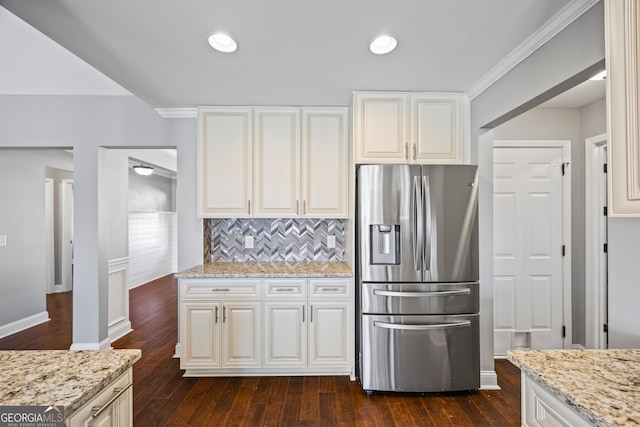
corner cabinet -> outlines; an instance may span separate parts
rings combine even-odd
[[[198,107],[198,213],[200,217],[255,217],[280,218],[299,217],[322,218],[346,218],[348,214],[348,108],[326,107],[308,108],[267,107]]]
[[[426,93],[356,92],[353,96],[354,155],[356,163],[409,163],[422,164],[445,163],[462,163],[464,95],[457,93]]]
[[[607,93],[608,165],[608,198],[608,216],[640,217],[640,94],[638,90],[640,82],[640,4],[635,0],[610,0],[605,2],[605,45],[607,69]]]
[[[185,376],[282,375],[349,375],[354,378],[354,330],[352,302],[352,278],[269,278],[252,280],[195,278],[179,280],[179,331],[180,367],[185,370]]]

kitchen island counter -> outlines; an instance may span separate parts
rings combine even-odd
[[[316,277],[337,278],[341,277],[348,278],[352,277],[353,273],[346,262],[338,261],[318,261],[296,262],[280,261],[278,262],[216,262],[208,263],[180,272],[175,275],[178,278],[222,278],[255,277],[273,277],[277,278],[286,277]]]
[[[135,362],[141,358],[141,350],[68,351],[62,350],[0,350],[0,406],[28,406],[55,405],[64,406],[67,419],[108,385],[132,367]]]
[[[611,350],[562,350],[516,351],[508,352],[508,360],[521,369],[523,374],[538,384],[590,423],[599,426],[640,426],[640,350]]]

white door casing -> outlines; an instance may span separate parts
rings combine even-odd
[[[570,180],[570,141],[494,141],[494,310],[494,350],[496,356],[504,356],[513,346],[537,349],[562,348],[571,344],[571,321]]]
[[[586,291],[585,320],[585,343],[587,348],[603,349],[607,347],[607,334],[604,330],[604,326],[607,322],[607,254],[604,249],[607,239],[607,218],[604,214],[603,209],[607,204],[607,175],[604,171],[604,166],[607,162],[607,135],[604,134],[585,139],[585,196],[586,216],[585,220],[586,254],[586,276],[585,287]]]
[[[73,241],[74,237],[73,232],[73,179],[63,179],[60,184],[61,196],[60,208],[61,228],[61,278],[62,292],[71,291],[73,287]]]
[[[46,286],[46,294],[55,293],[55,259],[54,230],[54,222],[55,217],[54,210],[54,180],[51,178],[45,178],[45,238]]]

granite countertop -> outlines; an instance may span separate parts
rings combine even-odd
[[[289,262],[284,261],[282,262],[217,262],[207,263],[203,266],[197,266],[187,270],[177,273],[175,276],[179,278],[222,278],[245,277],[325,277],[332,278],[345,277],[350,278],[353,274],[346,262],[338,261],[323,261]]]
[[[55,405],[64,406],[66,419],[80,408],[111,382],[116,379],[141,358],[141,350],[130,350],[71,351],[59,350],[0,350],[0,406]]]
[[[561,350],[515,351],[508,353],[508,359],[530,377],[594,425],[601,426],[640,426],[640,350],[611,350]]]

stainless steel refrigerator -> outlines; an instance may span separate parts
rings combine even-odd
[[[479,322],[477,198],[477,166],[468,165],[361,165],[357,171],[357,258],[358,306],[357,333],[359,344],[358,367],[361,384],[364,391],[435,392],[473,390],[480,386],[479,355]]]

